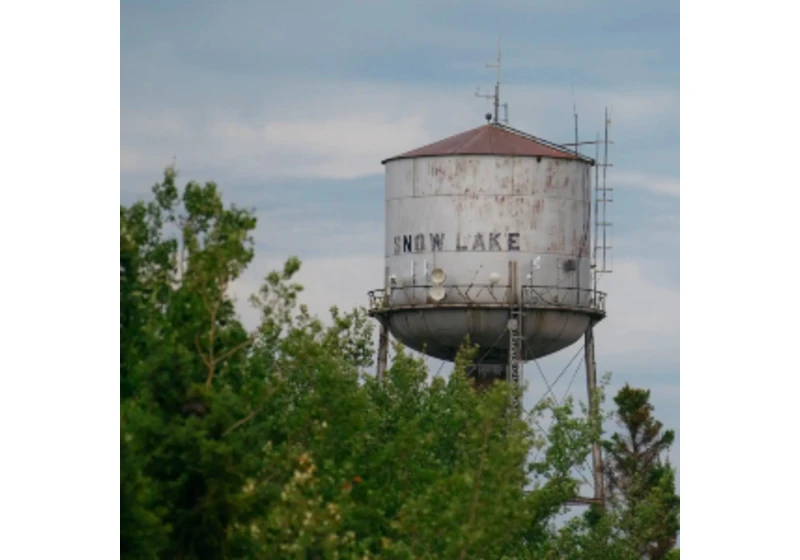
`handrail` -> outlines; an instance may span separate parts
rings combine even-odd
[[[389,289],[376,289],[368,292],[370,313],[377,313],[399,309],[442,307],[509,307],[511,303],[509,298],[510,292],[508,285],[473,284],[443,286],[446,296],[440,301],[433,301],[428,296],[428,291],[432,286],[427,284],[394,287]],[[605,313],[606,293],[587,288],[536,285],[521,285],[521,306],[528,308],[559,308],[584,309]]]

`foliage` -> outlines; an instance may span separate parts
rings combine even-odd
[[[675,473],[673,467],[661,457],[674,442],[674,431],[662,431],[663,425],[653,417],[649,391],[633,388],[626,384],[613,399],[617,407],[614,414],[622,429],[603,442],[605,453],[605,475],[607,498],[607,507],[604,512],[593,506],[584,516],[571,520],[552,542],[548,552],[559,558],[564,557],[662,560],[679,557],[679,551],[674,548],[679,530],[679,516],[680,498],[675,492]]]
[[[250,333],[236,316],[232,288],[253,259],[254,213],[224,204],[214,183],[189,183],[180,193],[174,169],[167,169],[151,200],[120,209],[121,554],[123,558],[219,559],[224,558],[624,558],[628,541],[619,538],[621,518],[602,516],[589,532],[574,524],[558,530],[553,521],[578,489],[572,469],[583,462],[599,432],[597,422],[573,415],[572,404],[545,402],[523,419],[510,406],[510,389],[502,384],[477,392],[466,374],[476,350],[465,346],[450,379],[430,378],[423,362],[399,347],[382,384],[363,372],[373,358],[372,325],[361,308],[345,314],[334,307],[327,322],[313,316],[298,301],[303,288],[292,281],[301,263],[290,257],[282,270],[270,273],[251,301],[261,312],[260,325]],[[531,426],[546,413],[555,419],[545,438]],[[540,461],[531,460],[532,450],[546,449]],[[665,474],[661,483],[666,493],[669,481]]]
[[[649,400],[651,392],[625,385],[613,399],[617,407],[616,415],[622,431],[614,434],[604,445],[607,465],[606,473],[610,502],[627,513],[620,524],[636,543],[637,552],[642,556],[651,559],[663,559],[675,545],[680,526],[679,521],[679,511],[680,499],[675,492],[675,473],[673,467],[661,457],[674,444],[675,434],[673,430],[663,430],[663,424],[652,416],[653,407]]]

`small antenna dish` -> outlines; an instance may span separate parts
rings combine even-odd
[[[439,302],[445,299],[446,295],[446,291],[444,287],[436,285],[430,288],[429,293],[430,299],[436,302]]]
[[[489,123],[490,123],[492,119],[492,115],[491,113],[487,113],[485,114],[485,118],[488,124]]]

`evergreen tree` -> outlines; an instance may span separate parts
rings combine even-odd
[[[650,401],[650,391],[633,388],[626,384],[613,399],[617,407],[615,414],[622,431],[614,434],[605,444],[607,490],[611,504],[626,513],[620,523],[636,544],[636,548],[640,557],[656,560],[665,559],[675,545],[680,526],[679,521],[679,509],[680,499],[675,490],[675,471],[664,456],[674,442],[675,434],[673,430],[664,430],[662,423],[653,417],[653,407]]]

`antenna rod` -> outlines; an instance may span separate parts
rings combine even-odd
[[[574,82],[571,75],[571,84],[573,105],[573,109],[575,132],[575,154],[578,155],[579,153],[579,145],[580,147],[578,128],[578,120],[577,105],[575,97]]]
[[[608,165],[608,144],[609,124],[608,109],[606,106],[605,111],[604,134],[604,147],[603,160],[602,179],[603,199],[602,214],[603,228],[602,232],[603,252],[602,256],[603,264],[603,271],[607,270],[607,239],[606,235],[607,225],[606,204],[605,200],[609,194],[606,185],[606,177]]]
[[[575,136],[575,154],[578,155],[579,153],[579,148],[580,144],[579,140],[578,123],[578,116],[576,107],[574,105],[574,114]]]
[[[495,87],[494,106],[494,123],[499,123],[499,82],[497,82]]]
[[[502,74],[502,48],[501,37],[498,37],[498,44],[497,59],[495,64],[487,63],[487,68],[496,68],[496,80],[494,94],[480,94],[480,87],[477,88],[474,96],[493,100],[493,115],[489,113],[485,114],[488,122],[493,118],[493,122],[497,125],[500,121],[500,116],[499,112],[501,105],[504,110],[504,124],[508,125],[508,103],[500,103],[500,85]]]
[[[593,285],[594,297],[597,298],[598,276],[598,258],[599,232],[599,221],[600,223],[599,210],[600,182],[599,170],[600,164],[599,154],[600,138],[599,132],[596,137],[595,148],[595,174],[594,213],[594,227],[593,260],[593,267],[594,271],[593,278]]]
[[[498,45],[497,60],[496,64],[487,64],[487,68],[496,68],[496,77],[495,92],[493,97],[494,105],[494,114],[493,116],[495,124],[499,123],[500,92],[502,56],[501,36],[498,36]]]

